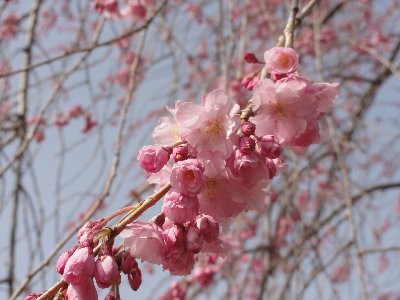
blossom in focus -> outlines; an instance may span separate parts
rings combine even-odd
[[[216,156],[224,158],[230,155],[232,148],[232,144],[228,138],[231,133],[239,126],[239,118],[235,115],[239,110],[239,106],[228,99],[224,92],[217,90],[206,95],[203,100],[201,105],[193,103],[185,102],[177,107],[176,118],[179,123],[179,133],[181,137],[195,147],[199,158],[210,158]]]
[[[245,201],[246,195],[246,189],[229,176],[229,172],[225,165],[225,161],[207,161],[205,173],[205,187],[203,191],[199,196],[200,202],[200,212],[211,216],[218,220],[225,219],[236,215],[245,209],[246,205]]]
[[[165,196],[164,203],[162,207],[162,213],[171,220],[179,223],[183,223],[194,219],[199,211],[199,201],[197,195],[186,195],[179,193],[175,191],[171,191]]]
[[[282,74],[291,73],[297,71],[298,62],[298,58],[297,54],[295,50],[291,48],[278,47],[274,47],[264,52],[264,58],[266,65],[266,69],[270,72]]]
[[[204,179],[203,174],[204,170],[204,166],[201,160],[195,159],[189,159],[177,163],[172,167],[171,180],[171,185],[174,190],[183,194],[188,195],[197,195],[203,190],[204,186]]]
[[[284,142],[289,143],[304,132],[307,127],[307,123],[317,117],[317,104],[314,96],[305,92],[305,83],[297,80],[292,80],[274,84],[274,82],[268,79],[264,79],[259,86],[255,89],[253,98],[254,104],[255,116],[250,120],[257,125],[256,133],[259,135],[274,135],[280,143]]]
[[[166,237],[164,231],[155,224],[146,222],[137,221],[130,224],[122,231],[120,235],[124,240],[124,248],[131,256],[136,257],[149,262],[157,264],[162,264],[165,259],[164,251],[165,253],[165,241]]]
[[[161,170],[165,166],[169,159],[169,153],[159,146],[153,146],[144,146],[139,152],[137,159],[139,164],[146,172],[151,173],[155,173]]]

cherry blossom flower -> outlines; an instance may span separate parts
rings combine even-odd
[[[317,106],[314,96],[304,92],[305,87],[305,83],[300,81],[294,80],[287,81],[275,84],[270,80],[264,79],[254,92],[254,103],[256,114],[251,120],[257,125],[256,134],[263,135],[271,134],[277,137],[279,142],[284,142],[289,143],[305,131],[308,122],[316,118],[317,114]]]
[[[199,200],[197,196],[185,195],[175,191],[171,191],[165,196],[164,203],[162,207],[162,213],[171,220],[179,223],[183,223],[194,219],[199,211]]]
[[[190,159],[176,163],[172,168],[171,179],[171,185],[174,190],[183,194],[188,195],[197,195],[203,190],[204,186],[204,179],[203,174],[204,170],[204,166],[201,160],[195,159]]]
[[[151,173],[155,173],[160,171],[169,160],[169,153],[161,147],[157,146],[153,146],[144,146],[139,152],[137,159],[140,165],[146,172]]]
[[[297,54],[295,50],[291,48],[278,47],[274,47],[264,52],[264,59],[266,63],[266,67],[268,71],[281,74],[290,73],[296,71],[298,64],[298,58]]]
[[[231,133],[238,127],[239,119],[235,114],[239,109],[238,105],[230,101],[222,91],[218,90],[208,94],[204,97],[202,105],[186,102],[178,106],[176,116],[179,123],[179,135],[197,149],[199,158],[209,158],[214,156],[218,156],[225,158],[231,153],[232,145],[228,138]]]

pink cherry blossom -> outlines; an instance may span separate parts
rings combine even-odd
[[[204,176],[203,178],[204,167],[203,163],[197,159],[189,159],[177,163],[172,167],[171,180],[171,185],[174,190],[180,193],[187,195],[197,195],[203,190],[204,186]]]
[[[213,216],[217,220],[219,220],[234,216],[246,208],[245,200],[246,196],[246,189],[231,178],[227,169],[224,161],[216,160],[218,161],[207,161],[205,173],[205,187],[203,192],[199,195],[200,203],[200,212]]]
[[[166,249],[165,253],[166,259],[163,265],[164,269],[168,269],[172,275],[189,275],[194,266],[194,254],[186,248],[186,237],[183,231],[182,227],[174,225],[170,228],[166,230],[167,235],[166,242]]]
[[[124,248],[131,256],[139,258],[145,261],[161,265],[165,260],[165,238],[166,240],[165,232],[156,225],[156,224],[145,222],[137,221],[130,224],[122,231],[120,235],[124,240]]]
[[[118,271],[118,267],[113,257],[109,255],[105,255],[100,257],[96,260],[94,274],[96,281],[97,285],[101,288],[107,288],[111,286],[118,278],[119,273]]]
[[[146,172],[151,173],[157,173],[165,166],[169,159],[169,153],[159,146],[153,146],[144,146],[139,152],[137,159],[140,165]]]
[[[306,130],[307,122],[316,118],[317,114],[317,106],[314,96],[305,92],[304,90],[306,86],[304,82],[293,80],[286,81],[275,84],[270,80],[264,79],[254,92],[254,109],[256,114],[251,120],[257,125],[256,134],[263,135],[271,134],[277,137],[279,142],[289,142],[300,135]]]
[[[248,154],[243,153],[242,151],[236,150],[228,161],[228,165],[235,179],[241,183],[247,188],[250,189],[257,183],[261,181],[267,182],[269,176],[269,171],[265,161],[265,158],[259,154],[255,152]]]
[[[201,105],[187,102],[183,103],[177,107],[176,117],[180,125],[179,130],[180,136],[196,148],[198,157],[203,158],[209,158],[215,156],[220,156],[225,159],[231,153],[232,145],[228,138],[231,133],[238,127],[239,119],[235,114],[239,110],[239,106],[228,99],[224,92],[217,90],[205,96]]]
[[[164,201],[162,208],[162,213],[171,220],[179,223],[183,223],[187,221],[193,220],[196,216],[199,210],[199,200],[197,196],[185,195],[180,193],[173,190],[166,195]]]
[[[104,15],[107,18],[116,18],[120,17],[120,14],[118,8],[118,1],[116,0],[95,0],[93,3],[94,10],[99,13]]]
[[[172,164],[168,163],[157,173],[153,173],[147,178],[147,182],[150,184],[154,184],[155,186],[155,190],[159,189],[163,186],[170,182],[170,179],[172,171]]]
[[[198,268],[194,270],[193,275],[193,280],[198,283],[203,287],[206,287],[210,285],[213,281],[214,276],[216,272],[213,268],[207,267],[205,268]]]
[[[125,7],[122,9],[121,14],[124,17],[134,20],[142,20],[146,18],[147,12],[146,7],[142,4],[140,0],[128,0]]]
[[[297,54],[295,50],[291,48],[274,47],[264,52],[264,59],[266,63],[266,67],[269,72],[284,73],[291,73],[297,70],[298,62],[298,58]]]
[[[303,134],[302,134],[291,142],[291,147],[294,152],[299,155],[304,154],[308,146],[318,143],[320,138],[318,122],[316,121],[312,121],[307,123],[307,125],[306,129]]]
[[[337,83],[313,83],[307,87],[307,92],[312,94],[316,99],[317,105],[317,109],[319,113],[324,113],[328,111],[334,101],[337,97],[338,93],[337,89],[338,85]]]

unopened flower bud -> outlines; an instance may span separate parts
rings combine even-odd
[[[240,146],[240,151],[244,154],[249,154],[255,149],[255,145],[256,145],[254,140],[250,137],[245,136],[240,138],[240,142],[239,148]]]
[[[162,214],[157,215],[154,221],[154,222],[158,227],[162,228],[165,222],[165,214],[161,213]]]
[[[187,232],[186,237],[186,246],[188,250],[194,253],[199,253],[202,247],[203,241],[204,243],[204,238],[200,230],[196,227],[190,227]]]
[[[142,282],[142,277],[141,270],[138,268],[135,269],[135,270],[128,274],[128,281],[131,288],[135,291],[137,291],[139,288]]]
[[[254,134],[255,133],[256,125],[254,123],[247,121],[245,121],[241,126],[241,130],[244,135],[246,136],[250,136]]]
[[[219,226],[217,221],[212,217],[208,215],[201,215],[203,216],[199,216],[196,220],[196,225],[199,229],[203,236],[205,241],[208,242],[212,242],[217,240],[219,235]]]
[[[123,251],[121,257],[121,267],[120,265],[121,270],[124,274],[128,274],[138,267],[138,265],[135,259],[131,256],[129,252]]]
[[[254,53],[246,52],[244,56],[244,60],[248,63],[253,64],[257,63],[261,63],[257,58]]]
[[[76,250],[68,260],[65,266],[63,276],[64,281],[70,284],[78,285],[86,278],[93,275],[95,266],[94,256],[93,253],[93,249],[88,247],[84,247]]]
[[[188,147],[185,145],[181,145],[174,148],[172,154],[172,158],[176,161],[174,162],[182,161],[187,159],[189,155]]]
[[[259,140],[260,153],[265,157],[272,159],[279,157],[281,153],[281,149],[280,145],[276,139],[273,135],[267,135],[263,137],[262,137],[260,141]]]
[[[107,288],[111,286],[118,278],[119,273],[118,271],[118,267],[113,257],[109,255],[104,255],[106,256],[102,256],[96,260],[94,274],[96,281],[97,285],[101,288]]]
[[[153,146],[144,146],[139,152],[137,159],[139,163],[140,167],[142,167],[146,172],[151,173],[156,173],[160,171],[165,165],[169,161],[169,156],[168,152],[161,147],[157,146]]]
[[[74,248],[69,250],[62,253],[59,258],[56,265],[56,270],[59,274],[63,275],[65,267],[66,264],[69,258],[70,258],[77,248],[78,247],[74,247]]]

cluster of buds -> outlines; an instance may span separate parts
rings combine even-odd
[[[84,125],[81,129],[81,133],[86,133],[90,131],[91,129],[97,125],[97,123],[92,117],[90,113],[84,111],[84,110],[80,105],[76,105],[70,109],[64,114],[58,114],[54,122],[55,126],[59,128],[62,128],[68,124],[72,119],[76,119],[82,116],[83,116],[85,121]]]

